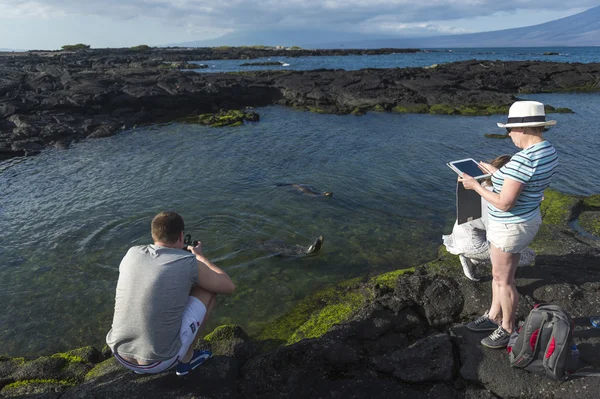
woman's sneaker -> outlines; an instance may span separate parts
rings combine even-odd
[[[459,259],[461,264],[463,268],[463,271],[466,277],[473,281],[480,281],[480,279],[476,277],[475,278],[474,269],[474,265],[472,261],[468,258],[462,255],[459,255]]]
[[[499,326],[494,332],[487,337],[481,340],[482,345],[489,348],[496,349],[506,348],[510,340],[511,334],[506,331],[502,326]]]
[[[487,311],[485,314],[473,321],[469,322],[466,326],[469,330],[477,332],[493,331],[500,327],[488,317]]]
[[[187,363],[179,363],[176,368],[176,375],[181,376],[186,375],[212,357],[212,353],[210,351],[206,351],[194,350],[191,360]]]

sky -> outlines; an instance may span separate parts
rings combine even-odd
[[[231,32],[248,32],[254,30],[329,30],[359,34],[395,37],[413,37],[489,31],[534,25],[569,16],[599,5],[598,0],[545,1],[517,0],[434,0],[424,1],[402,0],[36,0],[0,0],[0,48],[19,49],[59,49],[63,44],[85,43],[95,48],[106,47],[127,47],[142,44],[156,46],[174,43],[213,39]]]

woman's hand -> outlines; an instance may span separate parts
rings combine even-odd
[[[462,183],[465,188],[466,189],[471,190],[475,190],[477,186],[481,185],[474,178],[469,175],[465,173],[464,172],[462,176],[458,178],[458,181]]]
[[[487,171],[492,174],[496,172],[498,169],[490,164],[482,161],[481,162],[480,160],[479,165],[484,171],[488,170]]]

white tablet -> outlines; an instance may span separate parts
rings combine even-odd
[[[476,179],[482,179],[490,176],[491,174],[472,158],[468,158],[447,163],[448,166],[453,170],[460,176],[465,173],[472,177]]]

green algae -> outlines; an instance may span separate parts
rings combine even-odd
[[[86,381],[97,378],[106,374],[112,371],[120,369],[120,366],[112,356],[111,358],[99,363],[85,374],[84,381]]]
[[[17,381],[9,384],[4,387],[4,389],[19,388],[27,386],[33,384],[58,384],[68,386],[73,386],[77,385],[77,381],[67,380],[45,379],[33,379],[27,380]]]
[[[326,110],[322,108],[314,106],[313,106],[306,107],[307,110],[314,113],[321,114],[326,114],[331,113]]]
[[[217,113],[208,113],[197,115],[192,115],[179,119],[179,122],[186,123],[197,123],[213,127],[223,127],[228,126],[230,127],[243,125],[245,121],[252,122],[257,122],[260,118],[258,113],[252,111],[248,112],[241,110],[231,110],[225,111],[223,110]]]
[[[566,194],[560,193],[551,189],[547,189],[544,193],[544,199],[541,203],[540,208],[544,224],[560,226],[566,227],[572,216],[572,210],[580,201],[580,199]]]
[[[29,380],[21,380],[4,386],[0,392],[0,396],[5,397],[26,397],[42,395],[52,392],[51,393],[61,392],[69,388],[76,386],[77,382],[70,380],[46,379],[31,379]]]
[[[386,110],[382,105],[378,104],[374,106],[371,109],[372,112],[385,112]]]
[[[82,358],[78,356],[75,356],[71,354],[67,353],[58,353],[53,355],[50,357],[65,359],[67,362],[72,363],[86,363],[86,361]]]
[[[456,110],[453,106],[445,104],[434,104],[429,108],[429,112],[432,114],[445,115],[451,115],[455,114]]]
[[[302,300],[289,312],[266,326],[257,338],[266,341],[273,340],[287,344],[291,344],[305,338],[315,338],[326,332],[335,325],[345,321],[365,304],[370,295],[362,290],[357,279],[351,282],[347,282],[318,292]]]
[[[411,104],[409,105],[399,105],[395,106],[392,108],[392,112],[401,113],[413,113],[422,114],[429,113],[429,106],[426,104]]]
[[[434,104],[429,107],[429,113],[433,114],[444,115],[480,116],[486,116],[498,114],[504,114],[508,113],[509,106],[507,105],[472,104],[468,105],[456,105],[456,106],[448,104]]]
[[[372,277],[369,281],[370,284],[383,286],[389,288],[394,288],[395,285],[399,277],[403,275],[408,274],[414,273],[415,268],[408,268],[406,269],[402,269],[389,272],[381,274],[377,276]]]
[[[222,325],[215,328],[212,332],[208,334],[204,337],[204,341],[211,342],[216,340],[231,339],[236,338],[236,331],[239,331],[240,327],[235,324],[225,324],[227,325]]]
[[[583,205],[586,210],[600,210],[600,194],[595,194],[597,195],[593,195],[586,197],[583,201]]]
[[[579,217],[579,223],[581,227],[589,233],[596,236],[596,237],[600,237],[600,211],[587,211],[582,213]]]

